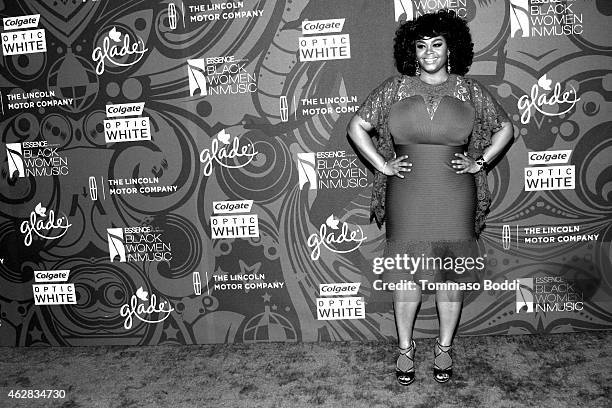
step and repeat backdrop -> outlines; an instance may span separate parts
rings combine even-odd
[[[369,205],[373,175],[347,141],[346,124],[371,90],[395,72],[392,54],[394,31],[401,22],[447,7],[469,21],[475,45],[475,60],[468,75],[483,83],[507,111],[515,128],[515,140],[488,175],[494,203],[479,244],[486,267],[483,284],[466,293],[459,335],[552,333],[612,329],[612,114],[612,3],[601,0],[550,1],[532,0],[244,0],[96,0],[4,0],[0,2],[2,54],[0,84],[0,345],[13,346],[139,345],[285,341],[388,340],[396,337],[390,293],[383,290],[377,263],[384,245],[384,230],[370,222]],[[433,293],[425,293],[416,329],[418,337],[434,337],[438,329]]]

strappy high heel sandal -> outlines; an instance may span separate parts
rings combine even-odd
[[[399,354],[396,364],[396,376],[398,383],[404,386],[410,385],[415,379],[414,356],[416,346],[414,340],[413,340],[410,347],[406,349],[399,348]]]
[[[444,346],[439,343],[439,339],[436,339],[436,343],[434,349],[434,369],[433,367],[434,379],[439,383],[444,383],[450,380],[452,373],[452,367],[453,363],[451,354],[452,350],[452,345]]]

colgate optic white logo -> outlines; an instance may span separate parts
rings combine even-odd
[[[335,253],[346,253],[351,252],[359,248],[362,242],[368,238],[364,236],[363,230],[357,225],[357,230],[349,230],[349,226],[346,222],[342,222],[342,227],[338,227],[340,220],[336,218],[331,214],[326,220],[325,224],[321,225],[318,232],[310,235],[307,241],[308,246],[312,249],[311,258],[314,262],[319,259],[322,246]],[[348,247],[345,249],[339,248],[340,245]],[[332,231],[328,233],[328,226]]]
[[[109,119],[104,119],[104,130],[106,143],[112,143],[136,141],[151,140],[151,134],[149,118],[141,116],[143,112],[144,102],[139,103],[117,104],[110,104],[106,105],[106,114]]]
[[[228,168],[240,168],[249,164],[259,152],[256,151],[254,145],[250,142],[246,145],[240,146],[240,140],[236,135],[230,143],[231,135],[224,129],[218,133],[211,143],[211,148],[203,149],[200,154],[200,162],[204,164],[204,175],[209,176],[212,172],[213,165],[215,161],[222,166]],[[227,163],[226,159],[235,159],[245,157],[249,159],[239,164],[233,165]]]
[[[319,61],[343,59],[351,59],[350,34],[344,34],[322,35],[318,34],[339,33],[343,30],[345,19],[341,18],[339,19],[333,19],[302,22],[302,31],[303,37],[299,37],[299,59],[301,62],[314,61]]]
[[[59,239],[67,233],[67,231],[71,226],[66,215],[59,217],[56,221],[53,209],[49,211],[47,215],[47,209],[38,203],[27,221],[23,221],[20,227],[20,231],[24,234],[24,244],[27,246],[31,245],[32,241],[33,233],[42,239],[51,240]],[[60,232],[54,235],[51,231],[53,230],[60,230]]]
[[[573,109],[576,104],[580,99],[577,95],[576,89],[570,85],[571,90],[567,90],[562,93],[560,83],[557,82],[553,88],[551,88],[552,80],[548,79],[546,73],[539,78],[538,82],[532,86],[530,94],[521,96],[517,103],[518,109],[523,111],[521,115],[521,123],[526,124],[530,121],[531,117],[532,108],[536,111],[546,116],[559,116],[567,113]],[[558,112],[547,112],[542,108],[545,106],[553,106],[561,104],[570,104],[570,106]],[[552,91],[552,94],[540,94],[540,88],[546,91]]]
[[[122,40],[122,33],[114,26],[104,38],[101,47],[97,47],[93,50],[92,55],[93,61],[96,62],[96,74],[101,75],[105,70],[105,66],[106,62],[114,66],[125,67],[133,65],[137,63],[143,58],[144,54],[148,50],[145,46],[144,41],[138,36],[136,42],[132,43],[129,34],[125,33]],[[125,62],[118,59],[125,57]]]
[[[40,14],[3,18],[4,31],[17,30],[23,28],[35,28],[32,30],[26,30],[5,32],[1,35],[3,55],[7,56],[45,52],[47,51],[46,44],[46,37],[44,29],[35,29],[38,25],[40,20]]]

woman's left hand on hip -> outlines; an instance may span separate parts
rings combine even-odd
[[[472,173],[476,173],[481,170],[481,165],[477,164],[475,160],[466,155],[468,153],[455,153],[456,159],[450,161],[454,170],[455,169],[457,174]]]

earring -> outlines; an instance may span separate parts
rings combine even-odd
[[[447,56],[447,71],[450,75],[451,71],[450,56],[450,52]]]
[[[418,61],[419,60],[415,60],[416,67],[415,70],[415,76],[420,76],[420,67]]]

